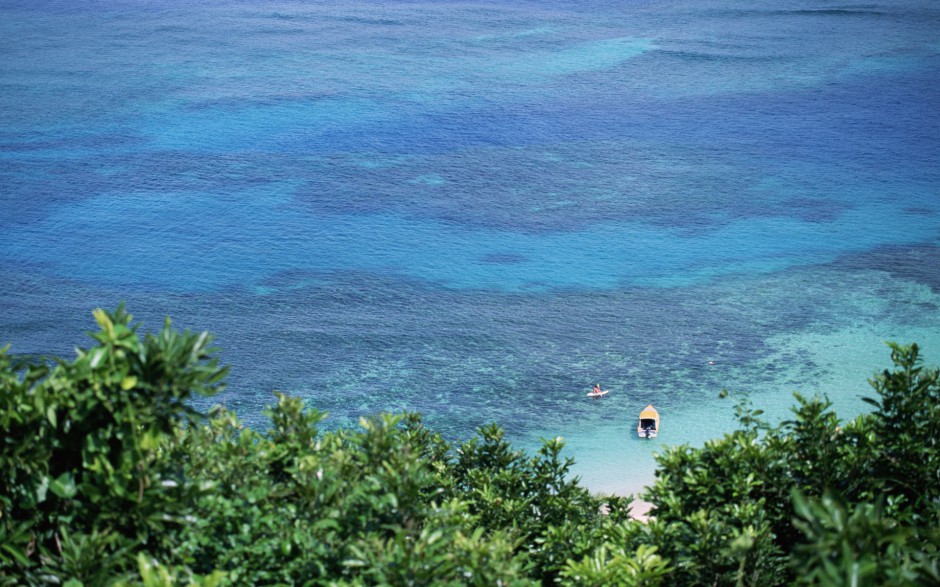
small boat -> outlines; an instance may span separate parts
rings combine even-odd
[[[641,412],[639,416],[639,421],[637,431],[640,438],[653,438],[657,437],[660,426],[660,416],[658,412],[652,404],[648,404]]]
[[[599,391],[591,391],[586,394],[588,398],[589,397],[597,398],[602,397],[608,394],[610,390],[601,390]]]

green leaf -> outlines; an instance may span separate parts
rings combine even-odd
[[[97,367],[107,353],[107,349],[102,347],[97,347],[91,351],[91,359],[89,364],[92,369],[97,368]]]
[[[100,308],[93,310],[93,315],[96,321],[102,329],[110,333],[113,333],[113,323],[107,313],[107,312]]]
[[[66,472],[61,475],[50,484],[49,489],[56,495],[61,498],[66,499],[74,497],[77,492],[77,487],[71,472]]]
[[[23,552],[23,551],[9,544],[0,544],[0,550],[5,552],[17,561],[20,565],[24,566],[28,566],[30,562],[28,558]]]
[[[39,484],[36,489],[36,493],[37,503],[41,503],[45,501],[47,497],[47,493],[49,488],[49,480],[48,476],[43,476]]]

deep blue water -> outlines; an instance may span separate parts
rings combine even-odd
[[[649,445],[630,440],[629,429],[638,410],[651,401],[664,411],[664,442],[699,442],[728,428],[728,404],[714,400],[721,387],[750,392],[776,416],[785,414],[792,390],[828,393],[849,416],[861,410],[866,378],[889,362],[880,340],[919,341],[936,364],[940,335],[940,8],[929,0],[853,3],[756,1],[392,2],[0,1],[0,343],[13,342],[13,352],[69,355],[75,345],[87,345],[93,308],[123,301],[151,329],[169,314],[180,327],[211,330],[233,372],[222,401],[256,425],[273,389],[301,395],[330,414],[329,426],[354,425],[360,416],[382,411],[418,410],[451,437],[468,437],[477,425],[497,420],[525,447],[548,435],[565,434],[588,480],[601,487],[589,465],[604,469],[591,446],[628,446],[621,459],[648,463]],[[603,402],[584,401],[583,393],[598,380],[613,393]]]

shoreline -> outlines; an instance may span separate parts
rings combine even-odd
[[[630,499],[630,517],[635,520],[646,523],[652,518],[653,504],[644,498],[645,491],[656,481],[654,476],[647,482],[642,482],[642,484],[630,483],[629,490],[625,489],[622,483],[616,483],[619,487],[613,490],[606,488],[600,488],[595,484],[587,482],[582,478],[581,482],[593,495],[601,497],[606,496],[614,496]]]
[[[631,509],[630,517],[645,524],[652,518],[653,503],[637,498],[630,503]]]

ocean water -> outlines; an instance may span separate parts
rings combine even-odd
[[[884,341],[919,342],[930,365],[940,363],[940,6],[931,0],[749,2],[713,1],[261,1],[0,1],[0,343],[13,342],[12,352],[67,355],[88,344],[94,307],[114,308],[121,300],[151,330],[169,315],[178,327],[212,331],[232,374],[226,392],[199,407],[220,401],[257,427],[274,389],[293,394],[330,413],[327,427],[357,426],[359,417],[383,411],[422,411],[428,423],[456,440],[495,420],[519,446],[533,451],[542,438],[563,436],[581,479],[596,491],[636,492],[653,478],[653,454],[672,444],[698,444],[733,429],[733,400],[718,400],[720,389],[750,396],[772,421],[787,417],[793,392],[827,394],[844,419],[864,412],[869,376],[890,365]],[[663,432],[654,442],[635,439],[636,414],[650,401],[663,413]],[[596,402],[583,395],[597,382],[612,393]]]

